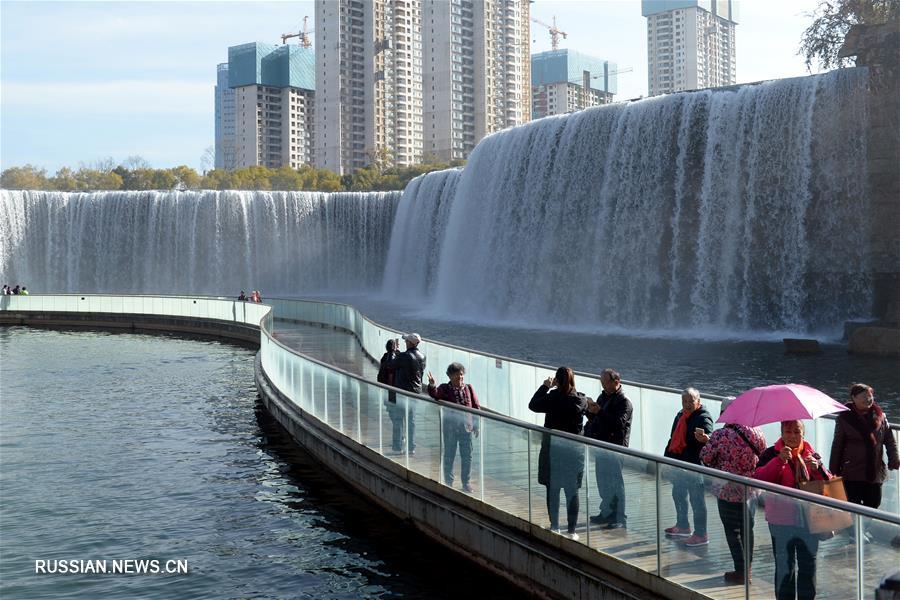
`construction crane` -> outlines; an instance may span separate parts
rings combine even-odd
[[[309,48],[312,44],[310,38],[310,34],[315,32],[312,30],[308,30],[308,16],[304,16],[303,23],[303,27],[301,31],[297,33],[283,34],[281,36],[283,44],[286,44],[288,39],[295,37],[300,37],[300,45],[305,48]]]
[[[551,38],[551,46],[553,50],[557,50],[559,47],[560,35],[563,39],[567,39],[567,33],[563,31],[556,26],[556,17],[553,15],[553,25],[550,25],[535,18],[531,18],[531,21],[545,27],[549,30]]]

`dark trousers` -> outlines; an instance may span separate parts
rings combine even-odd
[[[595,456],[595,475],[597,487],[601,500],[599,515],[609,522],[625,523],[627,516],[625,510],[626,505],[624,479],[623,479],[621,458],[616,456],[609,452],[605,452]]]
[[[844,480],[844,485],[848,502],[862,505],[873,508],[879,508],[882,498],[882,484]]]
[[[569,533],[574,533],[576,528],[579,510],[580,506],[579,491],[577,484],[568,485],[564,487],[551,481],[551,484],[547,486],[547,496],[546,501],[552,529],[559,529],[559,517],[560,491],[564,490],[566,499],[567,513],[567,529]]]
[[[690,473],[678,473],[673,480],[672,495],[676,510],[677,520],[676,526],[682,528],[690,528],[688,517],[688,497],[690,500],[690,505],[694,515],[694,534],[703,536],[707,534],[707,512],[705,500],[703,480],[701,476]]]
[[[744,502],[729,502],[721,499],[717,499],[718,510],[723,527],[726,539],[734,564],[734,571],[743,575],[745,566],[744,545],[745,536],[743,510],[747,508],[749,515],[749,530],[747,534],[749,554],[746,559],[747,566],[751,563],[754,544],[753,527],[754,527],[755,499]]]
[[[406,425],[406,434],[407,446],[410,451],[415,451],[415,445],[414,439],[415,433],[415,406],[409,402],[408,407],[408,411],[403,403],[406,400],[402,399],[397,404],[388,406],[388,414],[392,423],[392,450],[398,452],[402,451],[402,442],[404,434],[404,422]]]
[[[803,528],[769,524],[775,560],[775,591],[777,600],[812,600],[816,594],[816,557],[819,541]]]
[[[465,430],[464,426],[461,422],[450,421],[443,424],[443,458],[444,480],[447,486],[452,486],[454,480],[453,469],[458,446],[460,457],[460,474],[463,485],[469,485],[472,460],[472,433]]]

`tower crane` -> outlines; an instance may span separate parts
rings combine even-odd
[[[305,48],[309,48],[312,44],[310,38],[310,34],[315,32],[312,30],[308,29],[308,16],[304,16],[303,23],[303,27],[301,31],[297,33],[282,34],[281,36],[283,44],[286,44],[288,39],[295,37],[300,37],[300,45]]]
[[[560,35],[563,39],[567,39],[567,33],[563,31],[556,26],[556,16],[553,16],[553,25],[548,24],[535,18],[531,18],[531,21],[540,25],[548,29],[551,37],[551,46],[553,50],[557,50],[559,47],[559,41]]]

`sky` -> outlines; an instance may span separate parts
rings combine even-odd
[[[280,43],[280,34],[298,31],[306,14],[313,20],[313,1],[273,2],[80,2],[0,1],[0,6],[0,170],[29,163],[54,172],[62,166],[90,165],[109,157],[118,163],[135,154],[156,167],[170,167],[185,164],[199,170],[205,149],[214,144],[214,90],[217,64],[227,61],[227,47],[253,41]],[[641,16],[639,0],[536,0],[531,6],[532,16],[549,24],[556,15],[558,27],[569,35],[560,46],[616,62],[620,70],[633,69],[619,74],[619,99],[636,98],[647,94],[646,20]],[[810,23],[817,0],[741,0],[736,34],[738,83],[808,74],[802,58],[797,54],[801,33]],[[532,53],[550,49],[550,36],[545,28],[532,23]]]

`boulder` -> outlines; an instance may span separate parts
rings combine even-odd
[[[876,356],[900,357],[900,329],[885,327],[862,327],[855,330],[851,335],[848,346],[848,352],[856,354]]]

